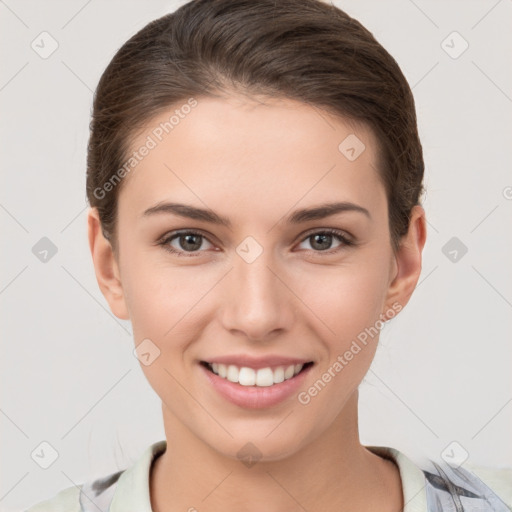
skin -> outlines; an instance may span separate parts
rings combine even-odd
[[[405,307],[417,283],[426,236],[425,212],[419,205],[412,210],[409,230],[396,254],[391,247],[385,190],[377,171],[376,140],[370,130],[291,99],[248,98],[233,93],[216,98],[197,98],[199,104],[143,159],[126,179],[119,196],[116,253],[101,232],[97,210],[91,207],[88,218],[89,241],[98,283],[115,316],[132,321],[135,345],[148,337],[161,352],[150,366],[140,365],[152,387],[161,399],[168,450],[154,462],[150,480],[151,503],[155,512],[167,512],[190,509],[217,511],[399,511],[403,506],[401,480],[395,464],[370,452],[358,441],[358,387],[370,366],[378,343],[378,334],[305,406],[295,396],[271,408],[250,410],[229,403],[207,384],[197,361],[228,354],[289,355],[315,361],[301,390],[308,390],[365,329],[373,324],[395,304]],[[172,201],[210,209],[230,219],[232,228],[166,214],[142,217],[143,212],[161,201]],[[368,209],[371,219],[359,212],[349,211],[295,225],[285,223],[284,218],[294,210],[333,201],[348,201]],[[169,244],[186,255],[176,257],[156,242],[177,229],[197,229],[205,235],[191,241],[203,244],[188,258],[187,245],[177,237]],[[311,235],[331,227],[350,234],[357,245],[347,247],[335,237],[325,243],[330,256],[323,253]],[[349,134],[355,134],[367,147],[355,161],[349,161],[337,148]],[[235,250],[248,235],[256,239],[264,252],[249,264]],[[252,442],[263,456],[252,468],[241,463],[236,453],[248,442]],[[151,120],[132,145],[139,148],[153,128],[172,114],[176,106]]]

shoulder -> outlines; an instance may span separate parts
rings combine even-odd
[[[448,508],[454,504],[461,510],[477,510],[499,512],[510,512],[512,508],[512,469],[489,468],[473,465],[457,466],[431,461],[433,469],[423,470],[426,478],[427,501],[432,504],[440,504],[444,507]]]
[[[147,448],[138,459],[127,468],[99,478],[94,477],[79,485],[66,488],[51,498],[36,504],[25,510],[24,512],[94,512],[110,510],[110,505],[121,511],[130,509],[139,510],[151,510],[148,484],[151,466],[154,459],[166,450],[166,441],[162,440],[154,443]]]
[[[474,464],[465,464],[461,466],[453,466],[442,460],[432,460],[426,457],[421,457],[422,461],[413,461],[396,448],[380,446],[365,446],[371,451],[381,456],[394,460],[399,468],[402,483],[404,502],[408,504],[408,510],[438,512],[447,510],[469,510],[474,510],[500,512],[512,512],[512,468],[495,468]]]
[[[108,510],[111,503],[121,475],[126,471],[122,470],[100,478],[93,478],[80,485],[66,488],[51,498],[36,504],[24,512],[89,512],[93,510]]]
[[[512,468],[494,468],[482,466],[468,466],[469,471],[486,485],[512,510]]]
[[[80,512],[81,509],[80,504],[80,496],[81,486],[74,486],[63,489],[54,496],[44,501],[38,503],[25,510],[25,512]]]

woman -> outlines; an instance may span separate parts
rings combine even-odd
[[[362,25],[334,6],[315,0],[197,0],[150,23],[123,45],[106,69],[96,91],[88,152],[89,241],[98,283],[115,316],[132,321],[136,353],[146,377],[161,400],[166,439],[150,446],[139,460],[129,469],[66,490],[29,510],[33,512],[56,510],[173,512],[179,510],[435,511],[440,510],[507,510],[512,502],[510,474],[503,470],[493,474],[492,489],[469,470],[435,461],[427,468],[419,468],[395,448],[361,445],[358,432],[358,387],[372,363],[382,326],[406,306],[418,281],[426,235],[425,212],[420,203],[424,166],[412,92],[395,61]]]

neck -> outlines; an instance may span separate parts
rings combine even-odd
[[[153,464],[150,480],[151,503],[153,512],[172,512],[179,510],[207,510],[215,512],[298,511],[364,511],[376,510],[398,512],[403,506],[401,482],[398,470],[394,463],[377,456],[360,444],[358,432],[356,391],[330,427],[313,441],[285,459],[269,461],[261,460],[251,464],[221,454],[213,449],[192,433],[163,406],[167,444],[167,449]]]

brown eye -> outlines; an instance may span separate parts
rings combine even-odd
[[[182,248],[186,251],[195,251],[199,249],[202,244],[202,236],[195,234],[186,234],[182,235],[179,235],[177,239],[179,242],[180,248]]]
[[[205,240],[209,243],[204,235],[200,233],[192,231],[181,231],[183,232],[173,233],[163,239],[159,244],[163,246],[166,250],[179,256],[193,256],[200,255],[202,251],[200,249]]]
[[[318,233],[310,236],[309,238],[313,241],[311,244],[314,249],[323,250],[329,249],[333,241],[333,235],[329,234],[322,233]]]
[[[327,252],[329,255],[342,249],[346,246],[355,245],[343,232],[332,229],[326,229],[328,230],[317,231],[308,235],[302,242],[309,241],[310,245],[312,248],[313,252]],[[333,242],[336,238],[340,243],[332,250],[331,250]]]

